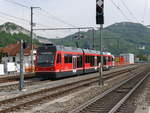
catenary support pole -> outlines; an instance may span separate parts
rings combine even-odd
[[[30,25],[31,27],[30,31],[31,43],[31,72],[33,72],[33,27],[35,24],[33,22],[33,9],[37,8],[41,8],[39,7],[30,7],[31,11],[31,21]]]
[[[23,68],[23,58],[24,60],[23,55],[23,40],[20,40],[20,76],[19,85],[19,89],[21,92],[24,87],[24,81]]]
[[[94,39],[95,41],[94,37],[95,39],[94,34],[95,30],[93,28],[92,32],[93,36],[93,50],[95,49],[95,44],[94,43],[95,43]]]
[[[31,73],[33,69],[32,70],[33,62],[33,7],[31,7],[31,30],[30,34],[31,38]]]
[[[104,85],[103,74],[103,68],[102,70],[103,66],[103,57],[102,53],[103,49],[102,46],[103,48],[102,41],[102,32],[103,26],[104,25],[100,24],[100,55],[101,53],[100,62],[101,60],[99,71],[99,85],[103,85],[102,86]]]

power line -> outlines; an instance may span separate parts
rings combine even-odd
[[[45,16],[49,17],[59,22],[72,27],[78,27],[65,21],[57,17],[43,9],[41,10],[46,13]]]
[[[10,0],[6,0],[7,2],[17,5],[21,7],[23,7],[30,10],[30,7],[17,2],[11,0],[10,2]],[[45,27],[49,27],[49,26],[39,23],[35,23],[38,25]],[[23,17],[22,19],[29,22],[30,24],[30,21],[29,20],[25,20]],[[17,17],[13,16],[15,18],[20,18],[18,17]],[[8,15],[7,13],[7,15],[13,17],[11,16],[13,15]]]
[[[145,0],[144,12],[142,18],[143,16],[142,21],[143,25],[144,24],[146,12],[147,10],[147,0]]]
[[[30,7],[22,4],[14,1],[6,0],[8,2],[19,6],[27,9],[30,9]],[[37,25],[40,25],[44,27],[48,27],[48,26],[41,24],[38,23]],[[57,17],[54,18],[56,19]],[[37,12],[37,11],[36,10],[36,12]],[[46,12],[46,11],[45,10],[45,12]],[[10,15],[9,14],[9,16],[10,16]],[[53,15],[53,17],[54,17],[54,16]],[[49,17],[48,16],[48,18],[49,18]],[[57,20],[58,20],[59,19],[57,19]],[[65,23],[65,22],[64,21],[64,23]]]
[[[1,12],[0,10],[0,14],[13,18],[23,21],[27,22],[31,22],[29,20],[19,17],[14,16],[6,13],[5,12]]]
[[[75,27],[71,28],[49,28],[43,29],[45,28],[39,29],[33,29],[36,30],[65,30],[78,29],[95,29],[92,27],[79,27],[73,28]]]
[[[49,17],[53,19],[54,19],[59,22],[73,27],[77,27],[76,26],[65,21],[57,17],[42,9],[42,11],[46,13],[46,16],[48,16],[49,19]],[[6,1],[19,6],[22,7],[29,9],[30,9],[30,7],[17,2],[11,0],[10,2],[10,0],[6,0]],[[47,15],[47,14],[48,14],[49,15]]]
[[[128,11],[131,16],[138,22],[136,23],[140,23],[138,20],[128,7],[123,0],[121,0],[121,1],[124,6]]]
[[[119,6],[117,6],[115,2],[112,0],[111,0],[112,4],[117,8],[124,17],[126,19],[129,21],[130,21],[124,13]]]
[[[11,19],[2,15],[0,15],[0,18],[3,19],[3,22],[6,22],[6,20],[10,21],[10,22],[14,22],[14,19],[16,21],[16,19],[15,18],[12,18]],[[18,20],[19,22],[17,23],[19,25],[20,22],[21,24],[25,25],[27,22],[24,21]],[[26,25],[27,29],[29,29]],[[21,26],[21,25],[20,26]],[[22,26],[23,27],[23,26]],[[25,26],[24,26],[25,27]]]
[[[8,2],[19,6],[29,9],[31,8],[27,6],[17,2],[10,0],[5,0]]]
[[[23,21],[29,23],[30,23],[30,21],[26,19],[20,17],[14,16],[4,12],[0,11],[0,14],[4,15],[8,17],[14,18],[18,20]],[[40,23],[36,23],[36,24],[44,27],[49,27],[46,25],[44,25]]]

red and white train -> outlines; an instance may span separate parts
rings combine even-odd
[[[108,69],[113,66],[113,56],[110,54],[106,53],[102,53],[102,54],[98,51],[86,49],[77,48],[60,46],[52,45],[44,45],[46,46],[39,47],[37,50],[37,54],[35,64],[35,72],[37,76],[45,77],[50,78],[60,78],[70,76],[77,75],[94,72],[98,71],[99,65],[99,64],[101,61],[101,56],[103,56],[103,69]]]

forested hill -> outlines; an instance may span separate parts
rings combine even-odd
[[[127,22],[123,22],[121,23],[117,23],[107,27],[103,29],[102,33],[103,43],[103,47],[104,51],[109,51],[117,55],[120,53],[126,53],[131,52],[129,53],[144,54],[150,54],[150,29],[146,27],[141,24]],[[11,43],[15,43],[17,41],[21,39],[23,39],[29,42],[31,41],[30,34],[30,32],[22,27],[17,25],[13,23],[8,22],[0,26],[0,47],[3,47]],[[82,32],[73,34],[66,37],[62,39],[48,39],[51,41],[59,45],[72,46],[76,46],[76,44],[77,40],[80,48],[92,48],[93,46],[93,36],[92,31],[88,31],[86,32]],[[100,37],[99,30],[95,30],[94,37],[94,43],[95,49],[99,50],[100,41]],[[82,38],[78,40],[74,37],[78,36],[79,33],[81,37],[82,35]],[[47,42],[47,39],[39,37],[35,39],[40,39]],[[53,37],[48,37],[51,38]]]
[[[15,43],[21,39],[22,39],[30,43],[31,41],[30,35],[30,31],[29,31],[22,27],[14,23],[8,22],[5,23],[1,25],[0,26],[0,47],[4,47],[9,44]],[[34,42],[38,42],[37,38],[35,38],[36,37],[34,33],[34,36]]]
[[[115,54],[126,53],[131,52],[129,53],[142,54],[150,54],[150,29],[146,27],[141,24],[127,22],[123,22],[121,23],[117,23],[107,27],[103,29],[102,33],[103,41],[103,47],[105,51],[110,51]],[[93,42],[93,38],[91,30],[86,32],[80,32],[80,34],[84,37],[79,40],[78,39],[79,47],[84,48],[92,48]],[[75,43],[78,40],[75,38],[78,34],[79,33],[75,33],[75,34],[68,36],[62,39],[52,40],[50,41],[57,43],[55,44],[70,46],[76,46]],[[95,33],[94,41],[95,49],[99,50],[100,39],[99,30],[96,30]]]

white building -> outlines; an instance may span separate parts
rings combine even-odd
[[[13,71],[19,72],[20,70],[20,53],[19,55],[20,49],[20,44],[18,43],[14,44],[11,44],[5,47],[0,49],[0,52],[4,54],[4,57],[2,59],[2,63],[5,64],[5,72],[9,70],[8,68],[10,67],[10,68],[12,67],[6,65],[11,64],[13,67],[14,70],[13,62],[16,67],[16,70]],[[31,65],[31,52],[30,48],[31,48],[30,46],[25,49],[24,50],[24,62],[23,60],[24,72],[26,72],[31,71],[31,66],[34,70],[33,66],[34,68],[34,62],[32,66]],[[34,48],[33,53],[33,62],[35,59],[36,51]]]
[[[134,54],[128,53],[126,54],[120,54],[120,56],[122,56],[124,58],[125,62],[130,64],[134,64]]]

